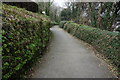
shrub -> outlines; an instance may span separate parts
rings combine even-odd
[[[59,25],[62,29],[63,28],[65,23],[68,21],[61,21]]]
[[[55,25],[60,25],[58,23],[54,21],[55,22],[51,22],[51,27]]]
[[[2,75],[3,79],[7,79],[14,75],[14,74],[18,74],[16,72],[21,69],[22,69],[24,65],[34,57],[36,56],[34,55],[40,55],[45,47],[49,39],[50,30],[49,32],[50,24],[51,24],[49,19],[46,17],[39,14],[30,12],[24,9],[18,8],[14,6],[10,6],[3,4],[3,8],[2,18],[3,22],[2,33],[2,50],[3,48],[2,55]]]
[[[120,64],[120,33],[110,32],[111,31],[102,30],[95,28],[89,26],[81,25],[71,22],[66,22],[63,27],[63,25],[62,26],[62,28],[66,30],[68,32],[74,36],[75,36],[80,39],[84,41],[85,41],[90,44],[98,51],[103,54],[110,60],[111,60],[112,63],[118,67],[119,70]],[[63,21],[62,23],[63,24]]]

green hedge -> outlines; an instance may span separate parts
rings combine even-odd
[[[75,36],[80,39],[84,41],[85,41],[93,46],[96,50],[105,55],[108,59],[112,61],[112,63],[118,67],[119,70],[120,64],[120,33],[117,33],[108,31],[102,30],[95,28],[89,26],[81,25],[71,22],[65,22],[65,25],[62,21],[62,23],[59,24],[64,26],[61,26],[68,32],[74,36]]]
[[[63,28],[65,23],[68,21],[61,21],[59,25],[60,28]]]
[[[30,12],[24,9],[15,7],[16,6],[10,6],[3,4],[3,8],[2,18],[3,22],[2,33],[2,67],[2,75],[3,79],[7,79],[14,75],[14,74],[18,74],[16,72],[21,69],[22,69],[24,65],[34,57],[36,56],[34,55],[40,55],[43,51],[46,46],[48,41],[49,41],[49,36],[50,32],[49,30],[51,23],[49,19],[45,16],[35,13]]]
[[[56,25],[60,25],[58,23],[53,21],[52,23],[51,21],[51,27],[55,26]]]

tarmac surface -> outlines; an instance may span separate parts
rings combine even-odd
[[[108,65],[102,60],[95,56],[94,50],[86,45],[84,42],[75,38],[65,31],[57,26],[55,26],[51,28],[51,31],[53,35],[51,42],[49,46],[49,48],[48,53],[47,51],[43,57],[42,62],[37,64],[38,65],[34,72],[32,76],[32,78],[114,78],[113,73],[108,69]]]

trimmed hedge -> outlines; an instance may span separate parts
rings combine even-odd
[[[60,28],[63,28],[65,23],[68,21],[61,21],[59,25]]]
[[[55,25],[60,25],[56,22],[55,21],[51,22],[51,27]]]
[[[46,46],[48,41],[49,41],[49,37],[50,31],[49,29],[51,24],[50,20],[45,16],[35,13],[33,13],[24,9],[15,7],[16,6],[10,6],[3,4],[3,8],[2,18],[3,22],[2,33],[2,67],[2,75],[3,79],[7,79],[11,77],[15,74],[17,74],[16,72],[23,68],[23,67],[26,63],[34,58],[35,58],[36,55],[40,55],[43,51]]]
[[[74,36],[75,36],[80,39],[92,45],[95,49],[101,53],[103,53],[108,59],[112,61],[112,63],[118,67],[119,70],[120,66],[120,33],[110,32],[111,31],[102,30],[95,28],[89,26],[81,25],[71,22],[65,22],[63,23],[63,22],[59,24],[63,26],[61,27],[66,30],[68,32]]]

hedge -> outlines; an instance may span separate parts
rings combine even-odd
[[[56,22],[55,21],[51,22],[51,27],[55,25],[60,25]]]
[[[102,54],[103,54],[110,60],[111,60],[112,63],[116,66],[117,66],[117,67],[120,73],[120,33],[110,32],[111,31],[102,30],[92,27],[78,24],[71,22],[67,21],[69,22],[62,22],[59,24],[63,26],[61,27],[66,30],[68,32],[74,36],[75,36],[80,39],[92,45],[96,50]]]
[[[59,25],[60,28],[63,28],[65,23],[68,21],[61,21]]]
[[[15,7],[16,6],[11,6],[3,4],[2,10],[3,8],[2,19],[3,23],[2,32],[2,66],[2,75],[3,79],[8,79],[15,75],[13,74],[19,74],[16,72],[23,68],[24,65],[29,61],[34,58],[35,58],[35,55],[40,55],[43,51],[46,46],[48,41],[49,41],[49,36],[50,32],[49,27],[50,29],[51,22],[47,17],[36,13],[33,13],[24,9]]]

